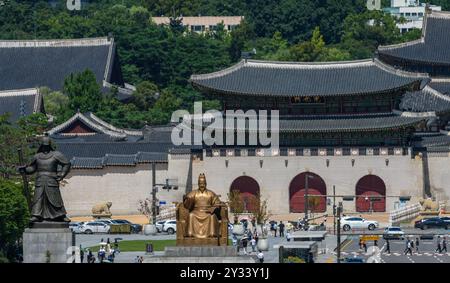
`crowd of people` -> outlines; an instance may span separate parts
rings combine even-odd
[[[118,253],[120,253],[119,244],[117,239],[115,239],[113,244],[112,245],[109,238],[107,238],[107,242],[105,243],[102,238],[101,241],[99,249],[97,253],[97,258],[89,247],[84,250],[83,250],[80,245],[80,259],[82,264],[84,261],[85,255],[87,252],[86,261],[88,263],[113,263],[116,255]]]

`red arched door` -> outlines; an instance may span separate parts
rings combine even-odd
[[[290,212],[297,213],[305,213],[305,183],[307,175],[312,177],[308,177],[308,189],[309,207],[309,211],[316,212],[326,212],[326,185],[322,178],[316,174],[308,172],[306,172],[298,175],[291,181],[289,189],[290,203]],[[310,195],[324,195],[319,197],[314,197]],[[316,202],[312,201],[313,198],[318,200]]]
[[[254,199],[255,197],[259,196],[260,189],[258,184],[256,180],[250,177],[246,176],[241,176],[233,181],[230,188],[230,192],[236,190],[240,192],[241,197],[244,204],[244,211],[249,212],[256,210]]]
[[[386,188],[385,184],[383,180],[377,176],[373,175],[368,175],[363,177],[357,182],[356,187],[356,212],[386,212]],[[372,199],[368,196],[377,197],[377,199]]]

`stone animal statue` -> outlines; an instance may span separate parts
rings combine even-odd
[[[421,198],[419,201],[420,205],[421,204],[423,211],[436,211],[440,208],[439,207],[438,203],[434,201],[430,198],[425,199]]]
[[[93,206],[92,210],[92,214],[95,215],[111,215],[110,209],[112,205],[112,202],[107,202],[105,203],[101,203],[94,206]]]

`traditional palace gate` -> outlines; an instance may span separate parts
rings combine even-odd
[[[260,189],[258,184],[256,180],[250,177],[246,176],[242,176],[235,179],[232,183],[230,188],[230,192],[235,190],[239,191],[242,199],[244,203],[244,210],[248,212],[254,211],[256,209],[255,204],[253,200],[259,195]]]
[[[311,195],[309,198],[309,210],[312,212],[326,212],[326,185],[322,178],[316,174],[308,172],[305,172],[298,175],[291,181],[289,189],[290,203],[290,212],[295,213],[305,213],[305,195],[306,191],[305,187],[306,183],[306,177],[309,176],[308,181],[308,196]],[[313,199],[317,199],[317,202],[313,201]],[[319,197],[317,195],[323,195]]]
[[[386,212],[386,188],[385,184],[382,179],[377,176],[373,175],[368,175],[363,177],[357,182],[356,187],[356,212]],[[380,198],[375,200],[371,200],[368,196],[375,196]]]

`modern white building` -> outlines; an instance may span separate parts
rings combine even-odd
[[[405,22],[399,23],[397,25],[401,32],[404,33],[409,31],[413,29],[420,29],[422,28],[424,16],[427,8],[437,12],[442,10],[441,6],[432,5],[428,5],[417,0],[391,0],[391,5],[389,8],[385,8],[384,11],[396,17],[405,19]]]

